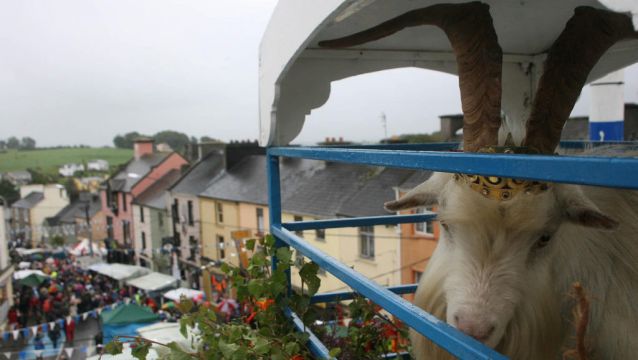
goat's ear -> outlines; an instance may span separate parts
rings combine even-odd
[[[394,212],[400,210],[436,204],[438,201],[439,194],[445,185],[451,178],[452,174],[442,173],[434,173],[428,180],[414,188],[399,200],[391,201],[385,203],[384,206],[387,211]]]
[[[579,186],[557,185],[557,197],[562,208],[565,219],[571,223],[587,227],[609,230],[615,229],[619,226],[618,222],[600,211],[596,205],[584,195]]]

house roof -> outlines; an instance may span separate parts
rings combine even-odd
[[[99,197],[86,193],[80,193],[80,198],[66,206],[54,216],[46,219],[50,225],[56,225],[60,223],[75,223],[76,218],[80,217],[84,218],[86,215],[86,206],[89,205],[89,217],[91,218],[101,210],[101,201]]]
[[[388,213],[383,207],[384,202],[396,200],[395,187],[414,175],[414,170],[391,168],[385,168],[365,180],[363,185],[359,190],[352,193],[344,200],[336,215],[352,216],[373,216],[388,215]]]
[[[180,176],[180,171],[176,169],[173,169],[159,179],[143,192],[136,197],[133,203],[138,205],[160,209],[166,209],[166,199],[168,195],[167,190]]]
[[[136,183],[147,175],[152,169],[152,168],[160,163],[173,153],[153,153],[142,156],[138,159],[133,159],[126,164],[123,170],[121,170],[108,181],[112,191],[117,191],[130,192]]]
[[[21,178],[26,179],[31,179],[31,177],[32,177],[30,172],[25,170],[18,170],[14,171],[11,171],[6,173],[6,175],[15,179]]]
[[[223,172],[201,192],[200,196],[231,201],[245,202],[264,205],[268,203],[268,198],[266,168],[266,157],[262,155],[253,155],[245,158],[235,166]],[[287,191],[282,191],[282,201],[286,204],[287,197],[294,193],[297,187],[304,183],[302,178],[312,175],[319,168],[323,166],[323,162],[314,160],[300,159],[284,159],[281,163],[280,175],[282,186]]]
[[[282,159],[280,170],[282,206],[285,212],[322,217],[347,216],[371,216],[388,214],[383,208],[383,203],[395,199],[394,188],[412,179],[426,179],[430,175],[412,170],[386,168],[303,159]],[[199,196],[224,200],[266,205],[268,201],[267,194],[266,156],[251,156],[220,175]]]
[[[15,202],[12,206],[12,207],[17,208],[21,208],[30,209],[34,207],[41,201],[45,198],[43,192],[39,192],[35,191],[28,194],[28,195],[21,199]]]
[[[170,189],[173,193],[180,193],[193,195],[197,195],[206,189],[208,185],[213,179],[217,175],[223,170],[224,164],[224,154],[219,151],[213,151],[192,166]]]
[[[375,176],[379,169],[374,167],[340,163],[327,163],[324,168],[316,172],[313,176],[302,179],[302,184],[295,193],[290,195],[283,205],[285,211],[302,214],[332,217],[339,213],[341,209],[353,193],[359,192],[371,178]],[[282,192],[286,191],[282,185]]]

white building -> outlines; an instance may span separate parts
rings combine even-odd
[[[67,163],[69,164],[65,164],[59,168],[59,174],[66,177],[70,177],[74,175],[76,171],[77,172],[80,171],[84,171],[84,166],[83,164],[71,163]]]
[[[0,329],[6,329],[7,315],[9,309],[13,304],[13,296],[12,281],[13,267],[10,261],[8,254],[7,220],[7,217],[10,213],[4,204],[0,204]]]
[[[87,165],[88,170],[101,171],[108,171],[109,169],[109,162],[105,160],[101,159],[96,159],[88,162]]]

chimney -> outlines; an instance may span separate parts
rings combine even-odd
[[[153,154],[154,150],[153,149],[154,140],[150,138],[146,137],[139,137],[134,140],[134,157],[137,161],[143,156]]]
[[[209,154],[214,151],[224,151],[226,146],[227,145],[222,142],[201,142],[196,145],[197,147],[197,159],[195,160],[200,160]]]

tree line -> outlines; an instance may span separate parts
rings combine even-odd
[[[20,139],[14,136],[13,136],[3,140],[0,139],[0,150],[11,149],[27,150],[31,150],[36,148],[36,142],[33,138],[29,137],[24,137]]]
[[[185,152],[186,148],[189,143],[197,143],[198,139],[193,136],[189,137],[187,134],[171,130],[163,130],[151,136],[145,135],[135,131],[115,136],[113,140],[113,143],[116,148],[131,149],[133,148],[134,141],[138,138],[144,137],[153,139],[156,144],[167,143],[174,151]],[[219,140],[206,136],[202,136],[200,139],[201,142],[220,142]]]

